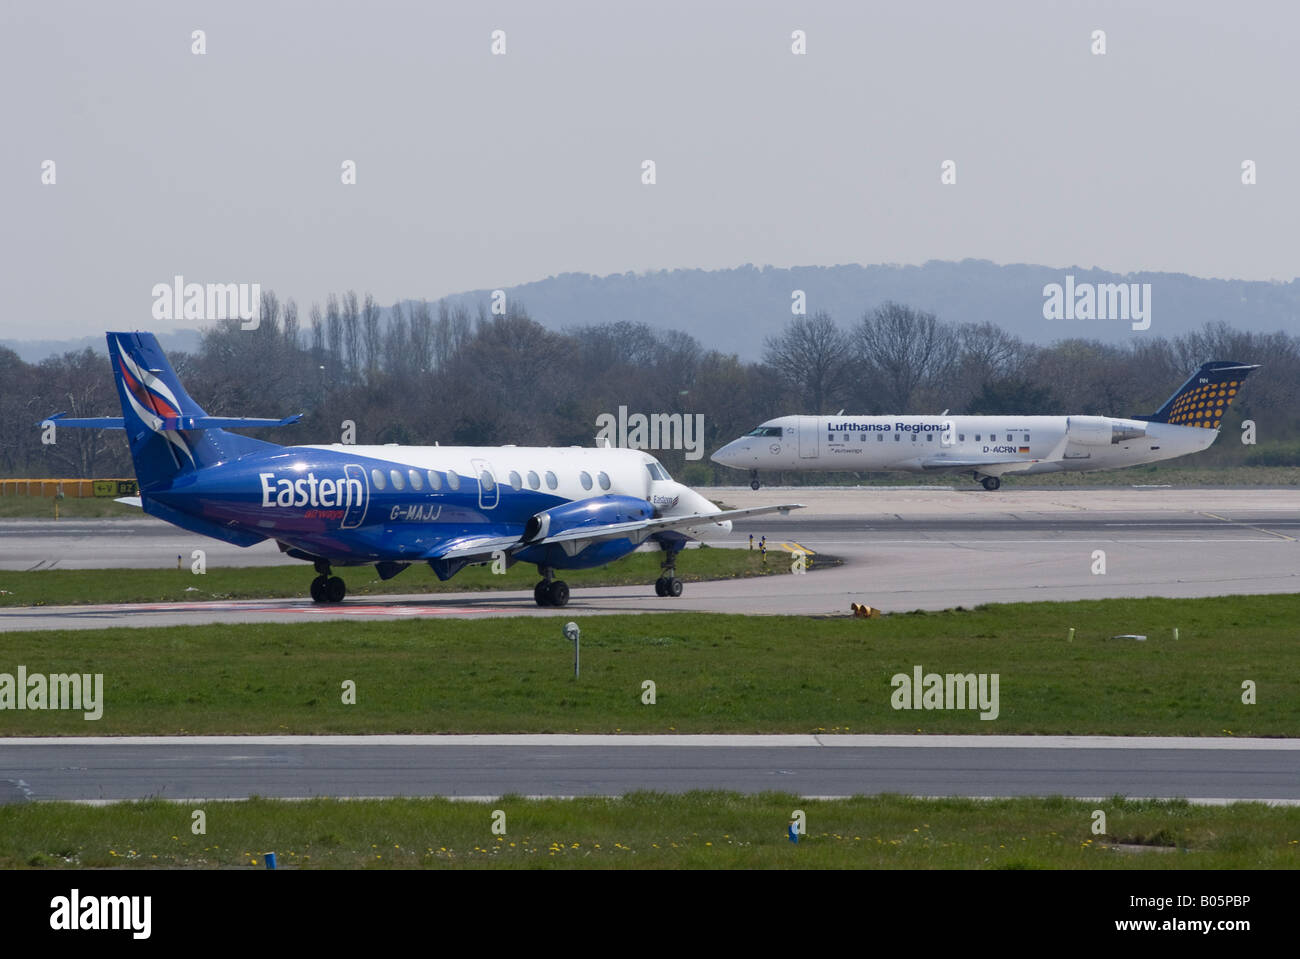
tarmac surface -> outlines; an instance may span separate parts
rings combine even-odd
[[[896,793],[904,795],[994,797],[1025,796],[1184,798],[1207,803],[1248,800],[1290,804],[1300,801],[1300,740],[1089,737],[933,736],[533,736],[388,736],[103,738],[4,740],[0,752],[0,803],[33,800],[110,801],[141,798],[188,799],[242,799],[254,794],[270,798],[432,796],[484,799],[509,794],[536,796],[620,795],[633,790],[680,791],[721,788],[750,794],[770,790],[822,797]]]
[[[770,563],[791,563],[778,544],[798,545],[814,552],[810,573],[687,584],[681,598],[656,598],[651,585],[575,589],[565,609],[538,609],[530,591],[422,594],[351,598],[336,606],[315,605],[306,598],[212,603],[115,605],[0,609],[0,630],[430,617],[564,616],[689,610],[755,614],[835,615],[848,613],[852,601],[894,611],[975,606],[981,603],[1153,596],[1188,597],[1300,591],[1300,490],[1105,488],[1057,491],[876,488],[715,489],[710,495],[731,507],[802,502],[806,509],[737,523],[732,535],[717,544],[743,548],[765,536]],[[178,555],[187,566],[193,549],[205,549],[207,566],[283,564],[284,558],[272,543],[243,550],[182,531],[151,518],[123,520],[0,521],[0,569],[52,569],[144,566],[175,567]],[[337,570],[345,579],[375,576],[369,568]],[[819,569],[817,555],[840,557],[844,565]],[[313,572],[302,563],[304,594]],[[680,569],[690,569],[690,551],[679,559]]]
[[[801,502],[807,509],[739,524],[724,545],[741,548],[766,535],[769,563],[792,561],[780,544],[813,551],[811,573],[689,584],[682,598],[658,599],[650,586],[577,589],[565,610],[538,610],[529,591],[351,598],[338,606],[316,606],[307,599],[0,609],[0,630],[419,617],[565,616],[692,610],[744,613],[844,614],[853,600],[890,610],[933,609],[992,602],[1138,596],[1182,597],[1300,591],[1300,490],[1128,488],[1036,491],[924,488],[738,489],[712,491],[728,507]],[[889,792],[926,796],[1005,796],[1028,795],[1181,797],[1203,802],[1249,801],[1300,802],[1300,740],[1148,739],[1114,737],[842,736],[551,736],[235,737],[0,739],[0,803],[59,798],[95,802],[155,796],[176,799],[337,796],[618,795],[637,788],[671,792],[709,788],[832,796]],[[242,551],[144,517],[127,520],[0,521],[0,569],[171,567],[203,548],[209,565],[280,565],[284,559],[272,543]],[[821,555],[839,557],[844,565],[818,568]],[[367,570],[345,570],[344,577],[373,575]],[[1104,551],[1105,572],[1099,574],[1097,550]],[[313,573],[303,564],[304,590]]]

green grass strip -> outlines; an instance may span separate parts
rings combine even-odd
[[[0,571],[0,606],[27,606],[306,597],[315,572],[306,562],[282,566],[225,568],[208,566],[202,575],[194,573],[190,556],[183,555],[179,569],[120,569]],[[463,592],[483,590],[531,590],[540,578],[534,565],[522,563],[495,574],[490,565],[468,567],[446,582],[439,581],[427,564],[415,564],[391,580],[381,580],[373,566],[337,567],[334,572],[346,581],[349,596]],[[790,554],[771,548],[765,561],[758,551],[702,547],[686,550],[678,557],[677,577],[687,582],[791,573]],[[653,596],[653,583],[661,574],[662,552],[635,553],[600,568],[559,572],[557,576],[574,587],[641,585]],[[814,558],[808,568],[813,571],[831,561]]]
[[[1285,736],[1300,736],[1300,669],[1296,669],[1300,595],[1268,595],[1194,599],[1131,599],[982,606],[974,610],[897,614],[875,620],[707,614],[572,616],[582,629],[582,677],[572,677],[572,646],[561,635],[562,618],[443,619],[435,616],[382,622],[343,621],[28,632],[0,634],[0,673],[103,673],[104,708],[97,722],[70,711],[2,709],[0,727],[5,735],[482,733],[530,732],[761,733],[791,732]],[[891,677],[917,667],[927,672],[999,674],[998,718],[983,721],[975,709],[893,709]],[[647,679],[655,684],[655,703],[642,702]],[[1128,632],[1149,635],[1146,642],[1110,638]],[[344,703],[347,682],[355,683],[355,704]]]
[[[1294,869],[1300,849],[1300,808],[1247,803],[1221,807],[1194,806],[1185,802],[1111,799],[1091,803],[1065,799],[927,800],[890,796],[814,801],[776,792],[747,796],[719,791],[668,795],[642,792],[615,799],[528,800],[506,796],[488,804],[437,799],[192,802],[142,801],[99,807],[62,803],[34,803],[0,806],[0,869],[75,867],[264,868],[264,853],[275,851],[279,868],[766,869]],[[796,845],[787,839],[788,823],[798,809],[806,816],[806,833]],[[493,833],[494,810],[504,812],[504,835]],[[194,834],[194,810],[203,810],[205,834]],[[1105,814],[1105,832],[1093,834],[1096,808]]]

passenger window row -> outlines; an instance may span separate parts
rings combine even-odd
[[[461,476],[454,471],[442,472],[429,469],[423,473],[415,469],[408,469],[405,475],[396,468],[389,469],[386,475],[380,468],[372,468],[371,475],[372,484],[376,490],[385,490],[390,483],[395,491],[403,491],[408,484],[413,491],[422,491],[427,478],[429,490],[440,491],[444,484],[454,492],[460,488]],[[597,472],[594,483],[591,473],[580,470],[578,478],[584,490],[591,490],[595,482],[603,490],[610,491],[612,484],[610,478],[604,471]],[[484,491],[495,490],[496,482],[491,472],[484,470],[479,475],[479,483]],[[523,489],[524,480],[517,471],[511,470],[508,477],[511,488],[518,491]],[[543,482],[537,472],[531,470],[526,473],[529,489],[539,490]],[[544,476],[547,489],[555,491],[558,487],[558,478],[554,472],[546,471]]]
[[[998,442],[996,434],[990,433],[987,438],[988,442]],[[1009,443],[1014,442],[1013,434],[1007,432],[1005,442]],[[1022,443],[1030,443],[1030,433],[1024,433]],[[958,442],[965,442],[966,437],[964,433],[960,433],[958,436]],[[974,442],[982,442],[981,438],[982,434],[974,434]]]

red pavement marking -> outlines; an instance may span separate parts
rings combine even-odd
[[[109,612],[128,613],[208,612],[277,612],[289,614],[328,614],[414,616],[511,612],[510,607],[473,607],[469,608],[438,606],[384,605],[358,605],[354,604],[286,606],[275,602],[244,601],[240,602],[205,602],[83,606],[74,608],[79,613]]]

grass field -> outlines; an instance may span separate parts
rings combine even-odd
[[[305,562],[282,566],[227,568],[209,567],[203,575],[193,573],[189,555],[183,556],[181,569],[151,569],[0,571],[0,606],[68,605],[73,604],[220,600],[306,596],[315,571]],[[498,575],[488,566],[468,567],[446,582],[439,581],[426,564],[416,564],[392,580],[380,580],[372,566],[336,568],[335,572],[346,580],[349,596],[436,593],[502,589],[531,590],[539,578],[534,565],[521,563]],[[790,554],[771,549],[765,562],[756,551],[702,547],[685,550],[678,559],[677,576],[687,582],[790,573]],[[634,553],[599,569],[564,571],[559,576],[573,588],[640,584],[653,593],[653,584],[660,574],[661,552]],[[838,562],[825,557],[820,566]],[[815,557],[809,570],[820,568]]]
[[[1192,806],[1185,802],[1112,799],[1092,803],[1065,799],[925,800],[891,796],[816,801],[775,793],[748,796],[718,792],[675,794],[633,793],[617,799],[526,800],[505,796],[490,804],[433,799],[272,801],[178,803],[156,800],[96,807],[53,802],[0,806],[0,869],[73,867],[264,868],[264,853],[275,851],[279,868],[563,868],[1160,869],[1295,868],[1300,857],[1300,808],[1242,804],[1225,807]],[[806,814],[806,833],[796,845],[787,839],[788,824],[796,809]],[[192,833],[192,810],[203,809],[207,833]],[[492,833],[493,810],[505,812],[505,835]],[[1106,813],[1105,833],[1093,835],[1094,809]]]
[[[0,713],[6,735],[237,734],[556,732],[611,733],[790,732],[1300,736],[1300,669],[1296,669],[1300,595],[1270,595],[1185,600],[1147,599],[996,605],[938,613],[897,614],[874,620],[677,613],[671,616],[573,616],[582,628],[582,677],[572,677],[572,650],[557,619],[421,620],[58,631],[0,634],[0,672],[103,673],[103,718],[86,722],[79,711],[29,710]],[[893,709],[891,677],[920,665],[925,672],[999,674],[998,718],[982,721],[977,711]],[[1255,683],[1257,703],[1243,704],[1243,682]],[[343,703],[343,682],[356,683],[355,705]],[[645,680],[655,683],[656,703],[641,702]],[[1109,638],[1127,632],[1149,635],[1145,642]]]

